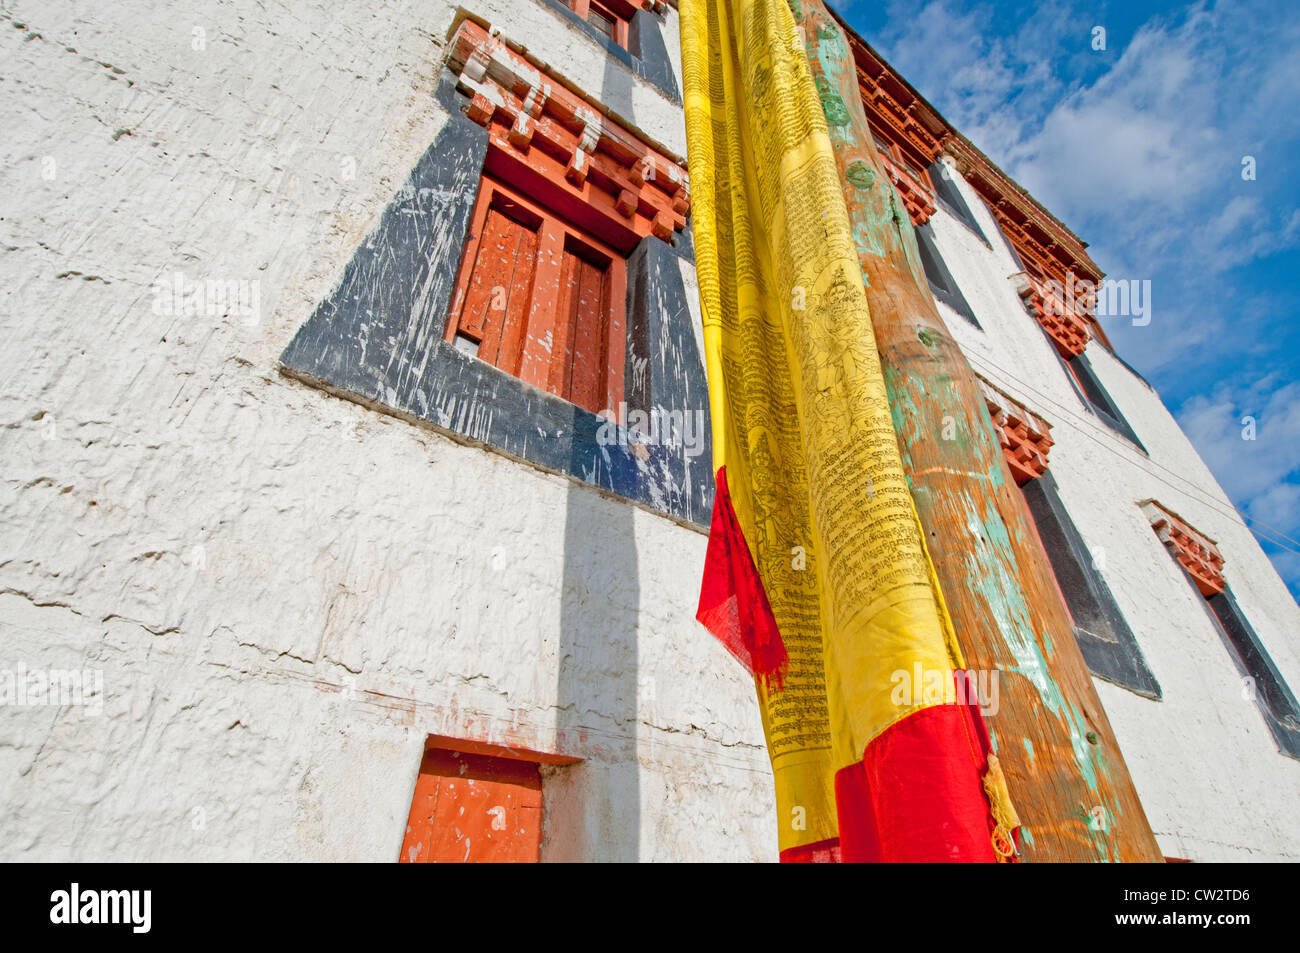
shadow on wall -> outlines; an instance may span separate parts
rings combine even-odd
[[[544,768],[542,861],[636,862],[639,858],[640,788],[637,739],[639,582],[633,506],[607,499],[575,482],[569,486],[566,513],[558,659],[557,730],[567,751],[582,754],[584,761],[559,769]]]
[[[571,482],[567,492],[557,694],[557,729],[569,750],[580,751],[585,760],[569,767],[549,771],[544,786],[542,861],[636,862],[639,858],[641,818],[637,738],[639,581],[633,509]],[[632,78],[611,59],[606,60],[599,100],[617,102],[630,95]],[[572,473],[581,473],[581,461],[574,458]]]

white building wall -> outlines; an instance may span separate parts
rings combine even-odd
[[[1203,605],[1138,508],[1141,501],[1154,498],[1219,543],[1233,595],[1293,692],[1300,688],[1300,609],[1251,533],[1154,390],[1096,342],[1086,350],[1093,367],[1149,453],[1144,455],[1083,406],[1046,338],[1022,306],[1008,277],[1021,269],[1004,246],[988,208],[965,180],[954,177],[990,245],[941,208],[932,220],[938,248],[982,326],[982,331],[942,304],[943,316],[977,372],[1053,424],[1050,467],[1072,519],[1091,550],[1164,696],[1157,702],[1100,679],[1095,680],[1149,820],[1165,855],[1198,860],[1300,860],[1300,763],[1280,752]],[[1147,333],[1177,335],[1179,316],[1155,310]]]
[[[276,372],[278,354],[333,282],[445,118],[431,100],[455,7],[445,2],[101,3],[9,1],[0,15],[0,195],[0,328],[0,667],[97,668],[104,676],[103,714],[76,707],[10,707],[0,714],[0,859],[396,859],[425,735],[457,735],[579,756],[581,764],[546,770],[546,859],[776,859],[771,781],[750,679],[693,619],[705,541],[703,534],[575,483],[319,393]],[[1084,539],[1105,549],[1104,574],[1165,694],[1158,703],[1104,682],[1098,686],[1164,852],[1196,859],[1295,859],[1300,853],[1300,764],[1279,754],[1211,624],[1136,507],[1153,496],[1220,542],[1235,595],[1290,685],[1300,688],[1300,610],[1156,395],[1095,344],[1092,363],[1152,455],[1147,460],[1085,410],[1005,277],[1016,270],[979,198],[960,184],[992,247],[940,210],[933,221],[939,247],[985,330],[944,313],[976,369],[1054,424],[1052,471]],[[615,62],[555,12],[531,0],[469,0],[463,5],[673,153],[686,153],[680,108]],[[179,271],[189,280],[258,280],[260,317],[155,315],[149,288]],[[675,13],[664,30],[677,63]]]
[[[324,295],[445,118],[432,99],[454,7],[445,3],[12,2],[0,16],[0,195],[0,323],[0,668],[89,668],[103,671],[103,714],[79,707],[11,706],[0,712],[0,860],[396,860],[426,735],[440,733],[583,757],[578,765],[546,769],[544,859],[775,860],[772,784],[751,680],[693,618],[706,540],[702,532],[534,469],[316,391],[276,373],[278,354]],[[676,153],[685,153],[681,110],[538,2],[474,2],[464,5],[581,87],[603,92],[615,111]],[[187,279],[258,280],[261,317],[155,315],[150,287],[180,271]]]

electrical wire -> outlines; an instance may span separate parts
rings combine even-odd
[[[1116,457],[1137,466],[1158,482],[1179,493],[1190,496],[1222,516],[1239,518],[1249,531],[1260,539],[1288,552],[1300,555],[1300,548],[1293,548],[1258,531],[1249,524],[1254,523],[1281,539],[1300,547],[1300,542],[1274,527],[1245,513],[1229,500],[1230,511],[1223,508],[1222,501],[1208,495],[1204,489],[1148,456],[1145,460],[1131,458],[1089,432],[1094,421],[1068,409],[1055,398],[1044,393],[1002,367],[980,355],[967,352],[963,349],[968,361],[979,365],[1019,387],[1060,413],[1053,415],[1060,419],[1067,419],[1077,425],[1077,432]],[[1151,469],[1158,469],[1184,484],[1182,488],[1174,485]]]

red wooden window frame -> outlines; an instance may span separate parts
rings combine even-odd
[[[458,337],[473,343],[478,357],[510,374],[595,413],[616,408],[624,396],[626,260],[616,250],[489,174],[483,175],[453,297],[444,340],[455,345]]]
[[[593,14],[610,24],[611,32],[602,31],[620,47],[627,49],[629,42],[629,28],[630,22],[635,13],[635,8],[622,0],[571,0],[571,9],[579,16],[597,28],[602,29],[593,19]]]
[[[934,185],[927,168],[919,165],[909,157],[905,150],[876,126],[868,123],[878,151],[884,152],[886,157],[908,172],[933,195],[935,192]]]

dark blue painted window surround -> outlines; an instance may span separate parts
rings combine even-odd
[[[1241,675],[1251,680],[1254,700],[1280,752],[1300,760],[1300,706],[1234,598],[1230,587],[1225,585],[1223,592],[1207,598],[1203,596],[1194,579],[1180,563],[1179,567],[1198,598],[1202,600],[1209,616]]]
[[[566,474],[686,522],[707,527],[711,515],[713,483],[707,387],[678,260],[692,250],[688,236],[675,248],[652,236],[643,239],[627,257],[627,412],[702,414],[702,432],[692,454],[680,441],[627,439],[626,428],[617,428],[617,441],[608,441],[611,428],[602,418],[459,351],[443,340],[451,297],[488,149],[488,132],[463,114],[464,99],[445,74],[436,97],[451,116],[355,253],[332,290],[299,329],[280,357],[285,374],[344,398],[485,445],[548,470]]]
[[[1006,234],[999,221],[997,216],[986,201],[985,206],[989,214],[992,219],[1005,247],[1010,254],[1017,267],[1017,270],[1023,272],[1025,267],[1017,250]]]
[[[977,223],[969,207],[956,184],[950,176],[958,174],[949,170],[943,161],[935,161],[927,171],[933,184],[936,198],[940,206],[978,236],[985,245],[991,246],[983,231]]]
[[[678,105],[682,102],[675,75],[663,36],[663,25],[659,17],[650,11],[638,9],[629,23],[629,49],[624,49],[595,26],[576,14],[564,0],[540,0],[558,12],[598,43],[605,51],[662,92],[665,97]]]
[[[1102,575],[1094,566],[1094,559],[1060,498],[1054,478],[1049,471],[1021,488],[1059,586],[1073,618],[1075,636],[1091,673],[1149,698],[1161,698],[1160,688],[1145,660],[1134,636]]]
[[[1082,389],[1086,404],[1107,426],[1128,440],[1145,454],[1145,448],[1128,422],[1097,376],[1086,354],[1079,354],[1070,359],[1067,363],[1072,375]]]
[[[956,311],[977,328],[981,327],[972,310],[940,255],[928,222],[915,228],[919,253],[932,293],[936,299],[943,302]]]
[[[1073,389],[1080,400],[1112,429],[1119,433],[1145,453],[1145,449],[1123,415],[1098,378],[1088,359],[1082,355],[1068,362],[1061,355],[1050,335],[1040,326]],[[1024,266],[1016,249],[999,224],[998,231],[1006,248],[1019,268],[1023,271]],[[1110,353],[1123,363],[1112,350]],[[998,220],[994,214],[995,225]]]

